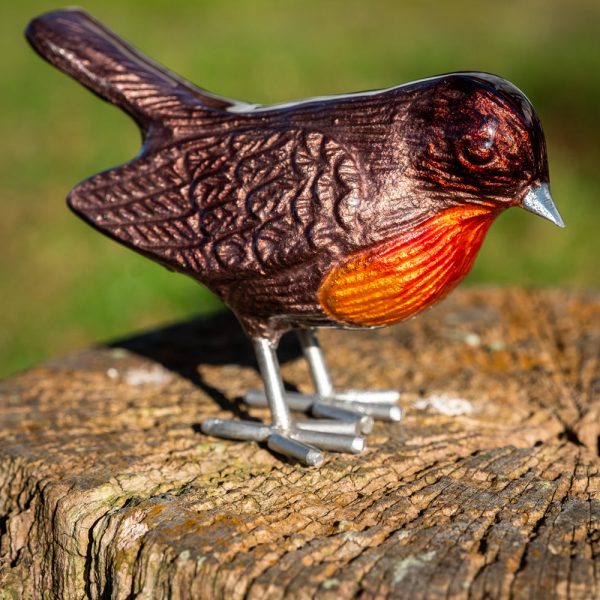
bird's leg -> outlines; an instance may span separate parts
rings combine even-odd
[[[374,419],[390,421],[399,421],[402,416],[402,410],[398,404],[399,394],[396,390],[385,390],[367,391],[355,390],[335,391],[322,352],[313,329],[299,329],[297,333],[314,383],[316,393],[311,396],[287,391],[285,395],[289,407],[293,410],[309,412],[316,417],[337,420],[341,423],[345,422],[358,421],[360,430],[364,433],[368,433],[372,427]],[[265,394],[258,391],[252,391],[245,395],[245,401],[251,405],[266,405]]]
[[[271,412],[272,422],[270,426],[252,421],[226,420],[215,418],[206,419],[202,424],[202,431],[206,434],[229,439],[261,441],[266,441],[269,448],[276,452],[293,458],[309,466],[318,466],[324,461],[322,450],[357,453],[364,449],[364,439],[358,435],[359,429],[357,422],[341,422],[330,419],[295,422],[291,417],[284,390],[274,345],[266,338],[253,338],[253,344],[264,385],[264,391],[261,396]]]
[[[399,391],[390,389],[384,390],[350,390],[338,391],[334,389],[324,357],[323,353],[317,339],[314,329],[298,329],[297,333],[311,374],[317,395],[324,399],[329,399],[335,402],[361,403],[382,409],[378,413],[376,409],[372,416],[383,419],[398,420],[400,411],[387,411],[392,407],[399,409],[397,403],[400,397]]]
[[[305,358],[308,364],[311,375],[314,385],[316,394],[322,398],[332,398],[334,394],[334,390],[330,375],[324,359],[323,353],[313,329],[298,329],[297,333],[303,352]]]

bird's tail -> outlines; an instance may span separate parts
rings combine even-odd
[[[134,118],[146,135],[153,126],[164,128],[174,128],[194,115],[199,117],[203,111],[209,112],[226,108],[235,102],[214,95],[188,82],[147,58],[85,12],[78,9],[67,9],[47,13],[31,21],[26,31],[26,37],[35,50],[45,59],[104,99],[122,108]]]

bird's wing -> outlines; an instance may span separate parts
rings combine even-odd
[[[198,247],[198,234],[193,222],[199,212],[190,193],[191,183],[185,173],[184,156],[175,145],[149,155],[142,155],[126,164],[104,171],[81,182],[70,192],[67,202],[73,211],[101,232],[140,253],[160,262],[170,268],[177,269],[178,257],[184,251],[190,252]]]
[[[302,264],[318,253],[344,247],[360,225],[358,208],[362,195],[360,170],[351,152],[326,135],[297,128],[238,127],[229,132],[219,131],[146,154],[123,166],[103,172],[81,183],[70,194],[69,203],[73,210],[101,231],[139,252],[169,267],[201,278],[269,274]]]

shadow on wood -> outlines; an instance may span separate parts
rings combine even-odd
[[[246,406],[240,402],[241,396],[231,399],[226,396],[216,387],[210,385],[200,376],[198,365],[222,366],[233,365],[256,369],[256,360],[249,341],[232,313],[228,312],[208,317],[196,318],[157,330],[111,343],[109,347],[116,349],[120,348],[149,359],[188,380],[212,398],[221,408],[230,412],[241,418],[252,418],[248,413]],[[278,357],[281,364],[297,359],[301,356],[301,350],[295,335],[289,334],[283,337],[278,349]],[[289,382],[285,382],[288,389],[297,390],[296,386]]]
[[[244,412],[236,401],[246,389],[260,384],[250,347],[231,316],[197,320],[48,362],[0,384],[0,598],[24,597],[203,598],[448,598],[597,598],[600,563],[600,459],[597,454],[600,431],[600,303],[598,295],[580,293],[465,290],[419,318],[390,329],[366,332],[326,331],[322,337],[336,383],[347,388],[394,387],[401,389],[407,416],[402,424],[377,424],[366,452],[358,456],[330,454],[323,468],[315,470],[284,462],[257,445],[206,438],[193,426],[206,417]],[[310,379],[292,337],[282,347],[283,375],[290,386],[307,392]],[[251,409],[252,418],[266,418],[265,410]]]

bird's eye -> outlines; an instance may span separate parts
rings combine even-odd
[[[458,141],[457,148],[457,156],[459,161],[465,166],[469,168],[475,168],[484,166],[493,161],[496,156],[495,140],[498,124],[496,120],[487,120],[480,128],[475,131],[471,132]]]

